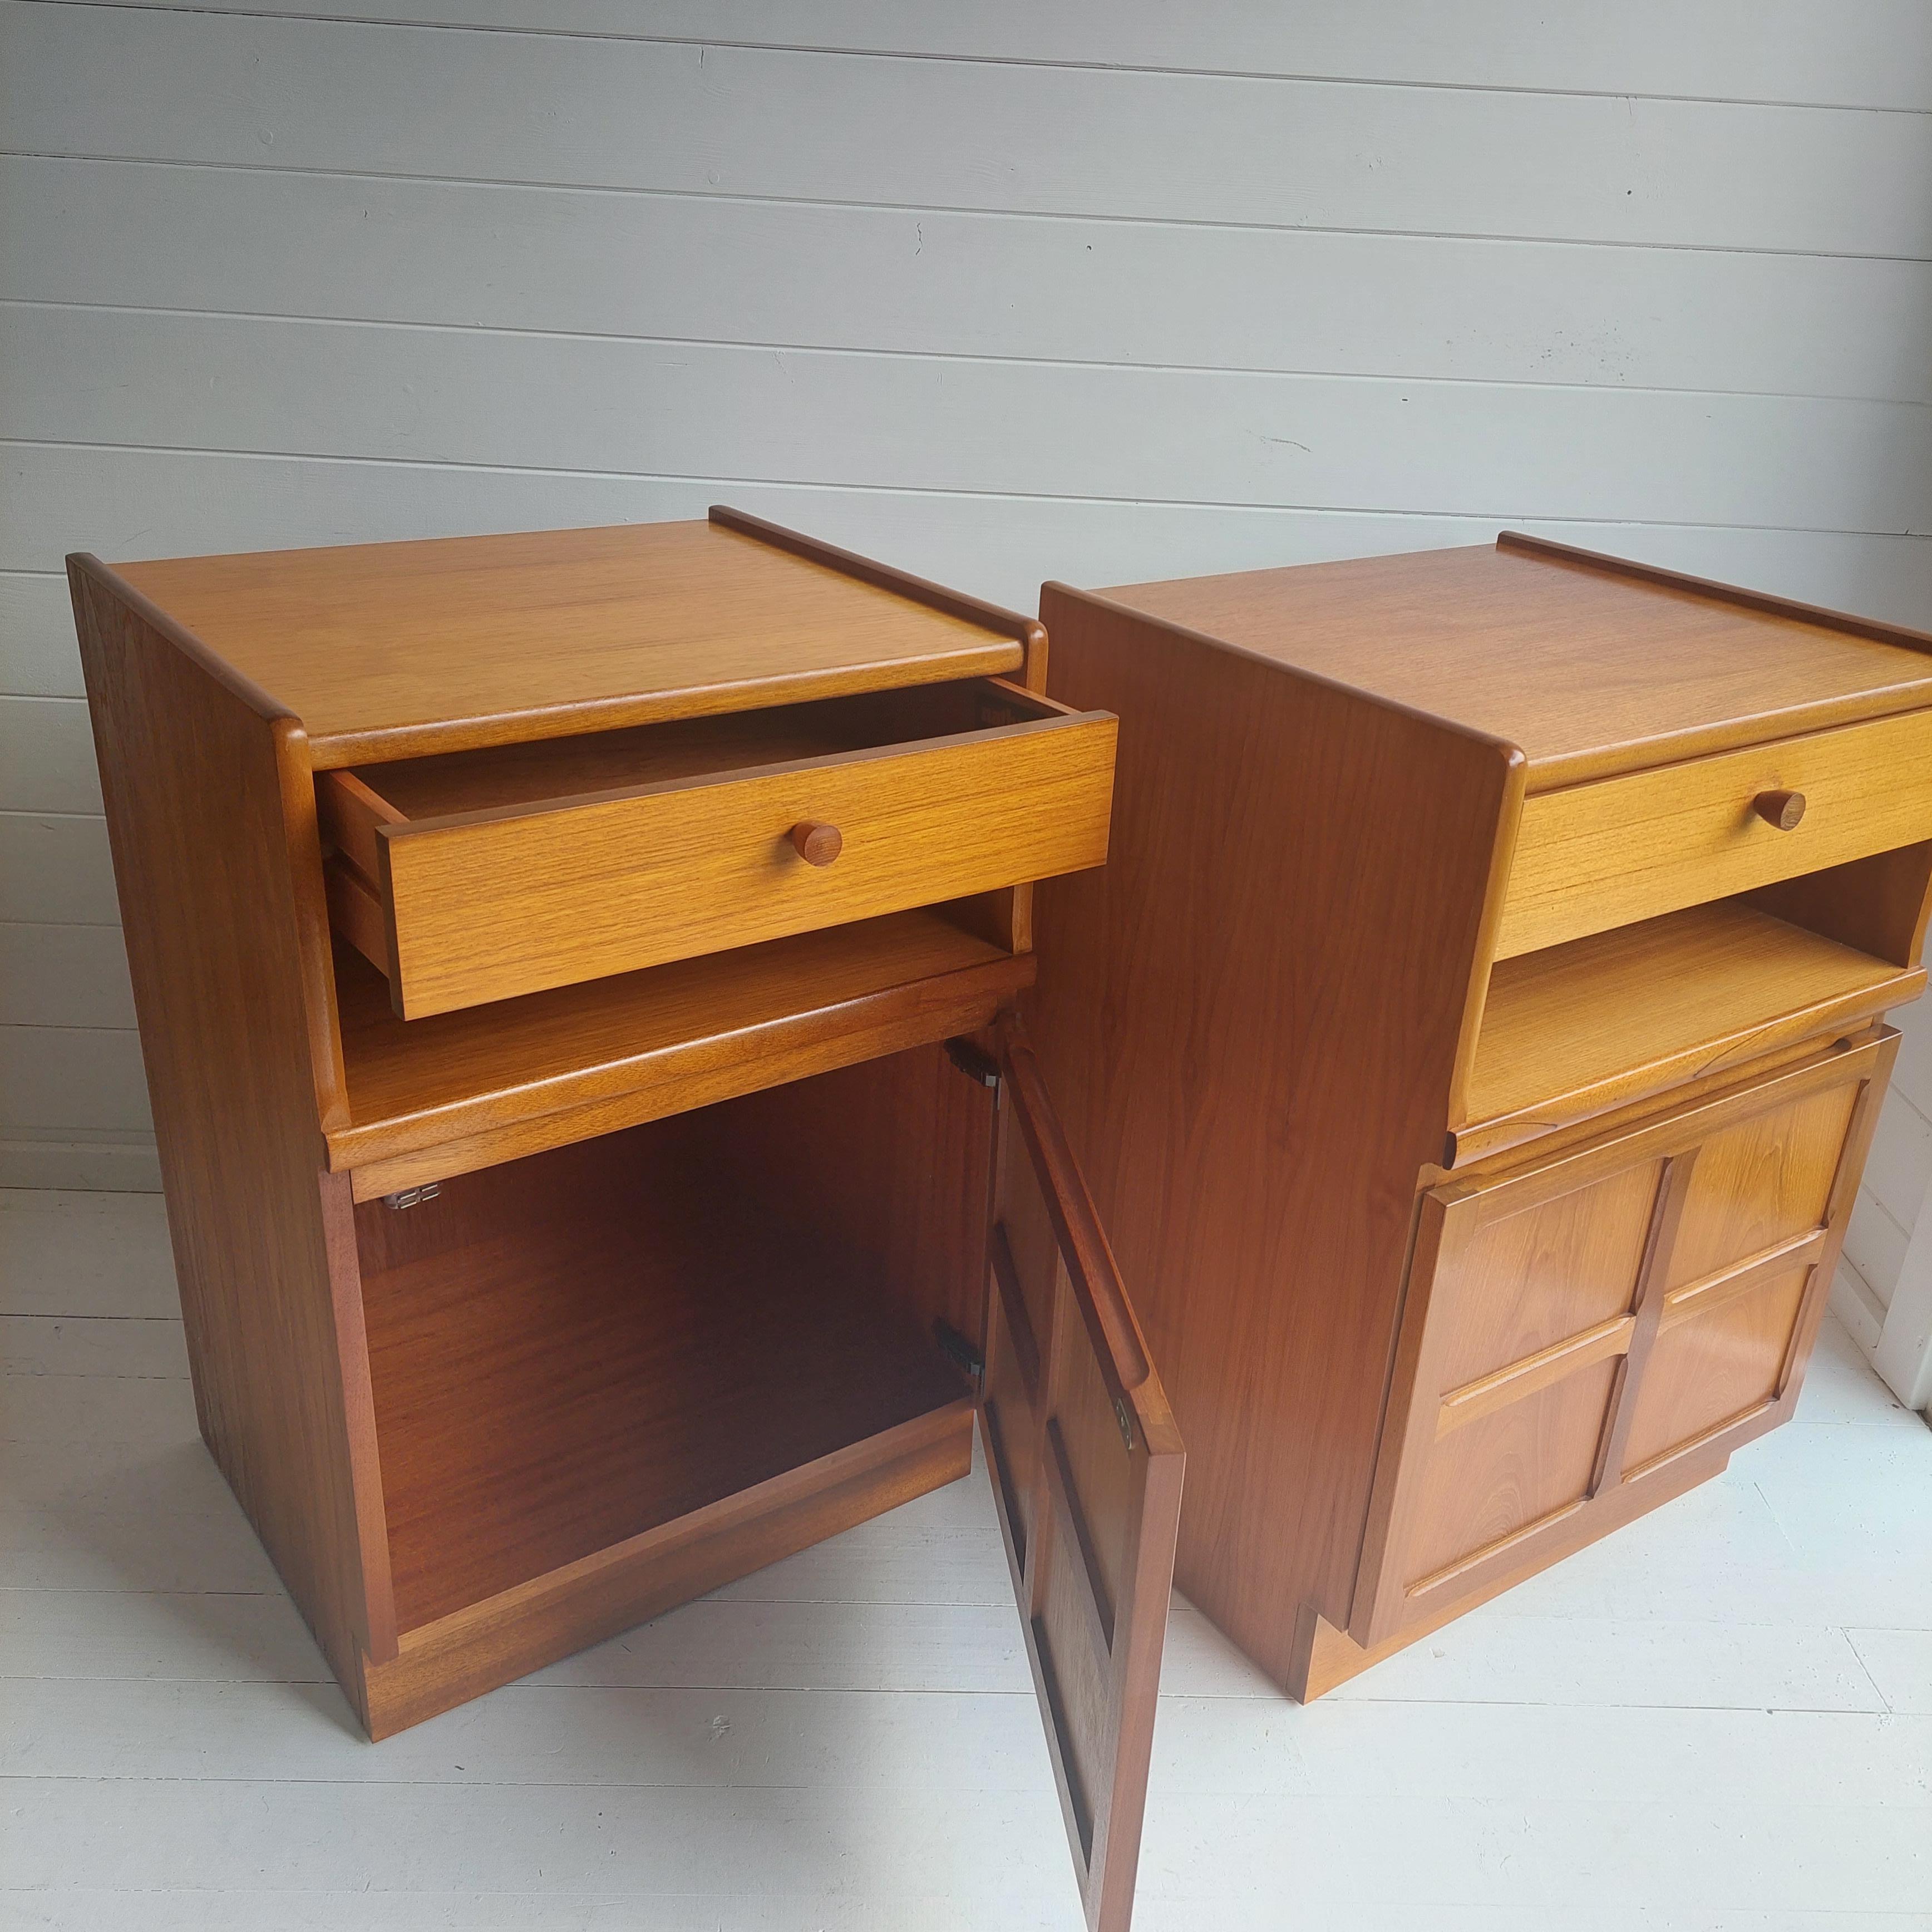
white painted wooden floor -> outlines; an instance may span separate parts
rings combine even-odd
[[[675,1928],[675,1932],[1078,1932],[1074,1889],[983,1478],[966,1481],[377,1748],[366,1744],[196,1435],[160,1205],[152,1196],[0,1192],[4,1487],[0,1487],[0,1925],[80,1932],[422,1932],[422,1928]],[[1932,1430],[1895,1405],[1834,1328],[1823,1343],[1797,1424],[1738,1455],[1729,1474],[1306,1710],[1274,1693],[1184,1604],[1172,1615],[1142,1870],[1138,1932],[1831,1932],[1932,1927]]]

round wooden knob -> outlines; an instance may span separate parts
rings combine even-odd
[[[842,836],[836,826],[821,821],[806,820],[793,826],[789,836],[791,844],[802,858],[814,866],[822,867],[830,865],[838,856],[842,848]]]
[[[1765,822],[1780,830],[1787,831],[1795,829],[1804,817],[1807,801],[1802,792],[1776,789],[1758,794],[1753,801],[1753,809]]]

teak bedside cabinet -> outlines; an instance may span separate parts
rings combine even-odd
[[[1047,699],[1040,626],[728,511],[706,522],[106,566],[78,556],[70,569],[203,1434],[372,1737],[391,1733],[966,1473],[976,1408],[1089,1922],[1120,1932],[1130,1912],[1184,1460],[1162,1390],[1013,1006],[1030,978],[1030,882],[1102,862],[1108,845],[1116,721]]]
[[[1117,812],[1108,866],[1040,889],[1034,1024],[1042,1060],[1162,1370],[1191,1458],[1175,1582],[1278,1682],[1306,1698],[1700,1480],[1792,1412],[1898,1041],[1880,1016],[1918,994],[1932,860],[1932,639],[1507,535],[1496,546],[1085,592],[1050,584],[1042,598],[1060,700],[1120,716]]]

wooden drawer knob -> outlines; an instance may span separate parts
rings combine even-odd
[[[837,826],[825,822],[807,820],[794,824],[789,835],[791,844],[802,858],[814,866],[822,867],[830,865],[838,856],[842,848],[842,836]]]
[[[1780,830],[1787,831],[1795,829],[1804,817],[1807,801],[1802,792],[1776,789],[1759,794],[1753,801],[1753,809],[1765,822]]]

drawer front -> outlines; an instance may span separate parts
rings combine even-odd
[[[1098,712],[1024,722],[952,739],[808,760],[542,805],[382,825],[374,831],[376,892],[388,926],[392,994],[404,1017],[424,1016],[936,902],[1102,863],[1107,848],[1117,721]],[[793,844],[792,829],[808,821],[837,826],[842,843],[830,863],[810,863]]]
[[[1449,1184],[1425,1195],[1350,1634],[1359,1644],[1378,1642],[1574,1547],[1640,1510],[1647,1479],[1706,1444],[1718,1456],[1789,1414],[1822,1305],[1897,1034],[1637,1124],[1599,1143],[1484,1180]]]
[[[1920,711],[1533,796],[1526,800],[1496,954],[1508,958],[1932,837],[1932,712]],[[1780,830],[1754,807],[1767,794],[1802,793],[1804,814],[1790,830]]]

